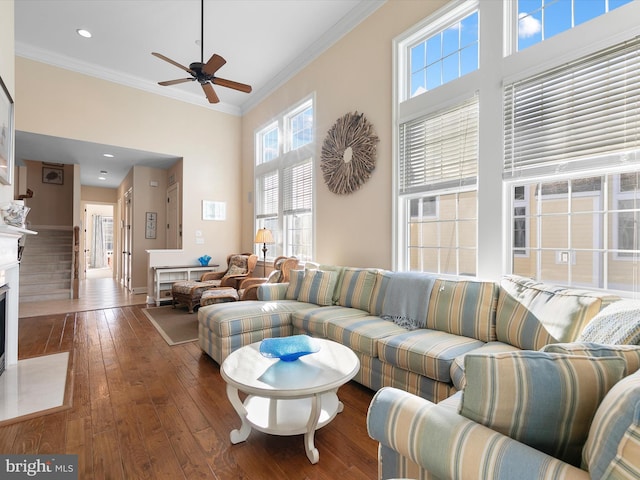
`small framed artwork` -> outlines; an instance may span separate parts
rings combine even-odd
[[[156,239],[157,231],[157,212],[146,212],[145,231],[145,239]]]
[[[58,167],[42,166],[42,183],[50,184],[63,185],[63,175],[64,171],[62,167]]]
[[[14,159],[14,103],[5,84],[0,77],[0,183],[7,185],[12,184],[12,179]]]
[[[202,200],[202,220],[216,220],[221,221],[226,220],[226,202],[220,202],[210,201]]]

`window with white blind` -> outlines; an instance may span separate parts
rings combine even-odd
[[[527,224],[526,240],[521,239],[522,233],[514,231],[513,272],[542,280],[568,284],[626,291],[637,291],[637,266],[640,255],[637,221],[640,215],[637,173],[640,169],[640,39],[636,38],[531,77],[505,86],[504,122],[505,156],[503,177],[512,185],[511,198],[515,209],[517,195],[528,190],[524,198],[518,198],[518,204],[526,207],[518,217],[520,226]]]
[[[272,231],[275,244],[268,247],[268,258],[272,259],[280,255],[295,256],[302,260],[311,260],[313,255],[313,153],[315,148],[314,127],[313,100],[309,99],[292,108],[275,119],[267,126],[256,133],[255,200],[255,229],[266,228]],[[258,244],[256,252],[260,249]]]
[[[400,125],[398,187],[400,211],[406,228],[406,269],[414,271],[427,271],[460,275],[476,275],[476,261],[477,195],[476,190],[478,163],[478,96],[474,97],[454,106],[405,123]]]

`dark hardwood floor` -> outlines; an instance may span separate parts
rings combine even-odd
[[[72,406],[64,410],[0,426],[0,452],[7,454],[78,454],[80,479],[220,479],[285,479],[350,480],[374,479],[377,475],[377,444],[367,436],[365,417],[373,392],[353,382],[342,387],[338,393],[346,408],[330,424],[316,432],[315,441],[320,454],[319,464],[312,465],[305,455],[302,436],[280,437],[253,431],[246,442],[236,445],[230,443],[229,432],[239,426],[239,420],[228,400],[218,364],[201,351],[196,342],[170,347],[158,334],[138,305],[82,312],[21,318],[19,326],[19,358],[26,358],[70,350],[73,359],[72,386]]]

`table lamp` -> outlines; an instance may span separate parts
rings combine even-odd
[[[263,277],[267,278],[266,277],[266,256],[267,250],[266,243],[274,243],[273,235],[271,231],[265,228],[262,228],[257,231],[254,243],[263,243],[262,253],[263,251]]]

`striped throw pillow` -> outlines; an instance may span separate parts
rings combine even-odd
[[[372,295],[376,280],[376,272],[371,270],[346,268],[343,274],[343,278],[338,301],[338,305],[368,311]]]
[[[618,476],[612,474],[624,467],[624,460],[635,461],[635,469],[640,468],[638,451],[634,454],[625,454],[633,448],[633,443],[627,443],[629,435],[638,434],[640,422],[640,370],[634,374],[627,376],[615,385],[603,400],[594,417],[583,453],[583,463],[582,468],[589,471],[591,478],[639,478],[632,475]]]
[[[466,385],[463,394],[460,412],[463,416],[575,466],[580,466],[582,449],[587,437],[591,422],[601,401],[607,393],[623,376],[625,361],[618,357],[598,358],[527,351],[483,355],[470,353],[465,356]]]
[[[307,270],[304,275],[297,299],[299,301],[309,303],[313,303],[322,306],[333,305],[333,295],[337,279],[337,275],[335,271],[312,270]]]
[[[290,300],[297,300],[298,298],[303,279],[305,274],[305,270],[291,270],[289,273],[289,283],[285,297],[285,299]]]

